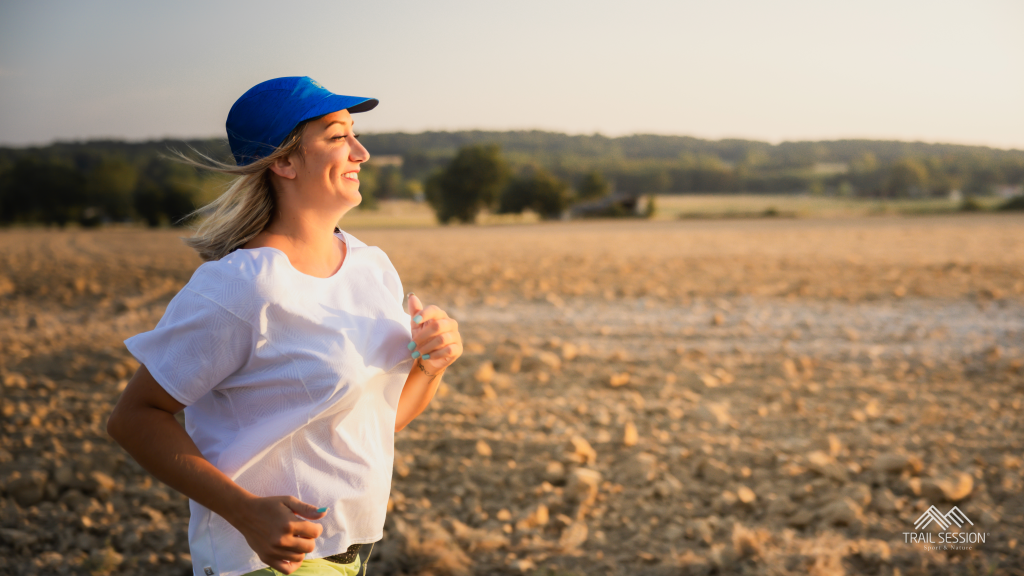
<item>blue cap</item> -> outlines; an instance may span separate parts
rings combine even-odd
[[[263,82],[251,88],[236,101],[229,112],[226,125],[230,148],[239,166],[246,165],[270,154],[278,147],[298,124],[309,119],[346,109],[351,113],[363,112],[373,109],[378,103],[378,99],[334,94],[309,77],[282,77]]]

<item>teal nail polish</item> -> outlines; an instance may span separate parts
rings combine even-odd
[[[418,324],[422,322],[423,320],[422,315],[416,315],[413,319],[414,322]]]
[[[407,346],[407,347],[410,351],[414,349],[416,347],[416,343],[414,342],[410,342]]]
[[[419,357],[420,356],[420,352],[417,351],[413,351],[411,355],[414,359]]]
[[[425,360],[430,358],[430,356],[429,354],[425,354],[421,357]]]
[[[327,511],[329,509],[326,507],[322,507],[317,509],[317,513],[323,513]]]

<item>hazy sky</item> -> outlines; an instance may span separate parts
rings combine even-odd
[[[1024,2],[1017,0],[700,1],[566,2],[557,1],[305,2],[135,2],[5,0],[0,6],[0,144],[15,145],[107,137],[132,139],[224,136],[223,122],[233,101],[254,83],[278,76],[309,75],[336,93],[377,97],[382,102],[376,110],[356,117],[360,130],[369,132],[474,129],[531,129],[612,135],[650,133],[771,140],[862,138],[918,140],[1024,148]]]

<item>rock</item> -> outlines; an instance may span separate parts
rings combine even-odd
[[[923,462],[915,456],[897,453],[886,453],[878,456],[872,466],[872,470],[895,474],[908,470],[915,474],[919,473],[923,468]]]
[[[537,359],[544,365],[550,368],[551,370],[556,371],[560,370],[562,361],[560,356],[550,351],[541,351],[537,353]]]
[[[573,436],[570,441],[572,445],[572,453],[570,454],[573,460],[583,464],[593,464],[596,460],[597,455],[596,452],[587,440],[579,436]]]
[[[658,471],[658,460],[655,455],[647,453],[638,453],[635,458],[635,469],[638,473],[639,477],[648,482],[652,481],[657,477]]]
[[[601,473],[595,470],[584,468],[575,468],[569,477],[566,490],[569,495],[579,502],[588,505],[594,502],[598,493],[602,478]]]
[[[395,518],[394,524],[398,539],[402,540],[401,550],[406,557],[406,561],[412,564],[411,570],[414,574],[429,571],[436,574],[456,575],[469,573],[470,559],[459,546],[455,538],[438,523],[430,521],[421,521],[414,527],[399,518]]]
[[[47,474],[39,470],[32,470],[22,473],[15,472],[8,481],[5,490],[21,507],[27,507],[38,503],[43,500],[47,479]]]
[[[547,525],[550,519],[550,513],[548,507],[544,504],[539,504],[530,515],[516,523],[518,531]]]
[[[890,489],[884,487],[875,490],[871,500],[872,508],[880,514],[893,514],[899,511],[902,507],[902,503],[898,500]]]
[[[970,474],[963,472],[958,472],[948,477],[921,480],[921,495],[931,502],[947,501],[952,502],[958,502],[971,494],[974,488],[974,479]]]
[[[843,482],[847,481],[848,475],[847,469],[836,461],[830,454],[819,450],[807,453],[806,458],[809,469],[821,475]]]
[[[116,482],[108,474],[98,471],[92,471],[89,476],[95,483],[97,489],[107,492],[110,492],[114,490],[116,486]]]
[[[588,528],[586,523],[582,521],[575,521],[563,530],[558,543],[560,548],[564,551],[572,550],[582,545],[588,539]]]
[[[478,454],[483,457],[488,458],[492,456],[493,452],[491,448],[484,440],[481,439],[477,441],[475,448]]]
[[[6,528],[0,528],[0,540],[6,544],[8,543],[15,547],[28,546],[34,544],[38,541],[38,537],[25,531]]]
[[[489,383],[494,379],[496,372],[492,361],[488,360],[480,364],[474,375],[474,379],[478,382],[484,384]]]
[[[731,469],[727,464],[711,458],[708,458],[701,463],[699,467],[699,473],[702,478],[716,485],[723,484],[731,480],[733,474]]]
[[[579,352],[578,347],[571,343],[567,342],[562,345],[562,359],[566,361],[570,361],[576,358]]]
[[[889,563],[891,556],[890,548],[887,542],[877,539],[865,539],[857,542],[856,546],[857,554],[866,561],[873,564],[885,564]]]
[[[623,443],[624,446],[629,447],[636,445],[638,443],[639,439],[638,431],[636,425],[631,421],[626,423],[624,428]]]
[[[503,548],[507,548],[510,544],[508,537],[496,530],[489,530],[470,527],[463,523],[454,519],[450,519],[452,531],[456,538],[470,553],[478,551],[487,552]]]
[[[685,533],[686,537],[692,540],[697,540],[709,544],[714,540],[714,524],[711,520],[703,518],[698,518],[688,521],[685,528]]]
[[[753,503],[756,499],[756,495],[749,487],[741,485],[737,490],[737,496],[741,502],[745,504],[749,504]]]
[[[871,503],[872,497],[871,490],[869,486],[863,483],[854,483],[847,486],[843,489],[843,494],[848,497],[862,507],[866,506]]]
[[[738,500],[737,495],[733,492],[729,490],[725,490],[719,497],[721,504],[725,507],[730,507],[734,505]]]
[[[90,570],[94,574],[98,574],[110,573],[120,566],[123,561],[123,556],[111,548],[105,548],[92,550],[88,562]]]
[[[566,480],[566,473],[565,466],[560,462],[556,461],[552,461],[547,464],[544,475],[545,480],[556,485],[564,483]]]
[[[620,387],[625,385],[629,383],[631,379],[631,375],[627,372],[617,373],[611,375],[609,381],[609,385],[612,387]]]
[[[757,531],[749,529],[737,522],[733,525],[732,540],[735,552],[741,557],[751,558],[761,556],[763,543],[768,539],[768,535],[766,531],[761,530]]]
[[[730,414],[730,407],[728,402],[707,402],[701,404],[696,410],[695,414],[701,420],[719,425],[727,425],[732,422],[732,418]]]
[[[769,500],[766,511],[769,517],[787,516],[791,514],[796,510],[796,506],[788,496],[782,495]]]
[[[75,475],[74,466],[69,463],[65,463],[58,466],[54,469],[53,478],[59,489],[67,489],[73,487],[75,484]]]
[[[804,528],[811,524],[817,518],[817,511],[810,509],[801,509],[788,518],[786,523],[790,526],[798,528]]]
[[[821,511],[821,520],[829,525],[842,525],[847,526],[852,525],[862,519],[862,509],[858,504],[848,497],[843,497],[825,506]]]

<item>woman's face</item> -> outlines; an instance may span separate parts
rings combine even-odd
[[[295,165],[297,176],[296,181],[314,203],[323,204],[325,208],[345,207],[350,208],[357,206],[361,201],[358,175],[361,164],[369,159],[369,153],[355,137],[351,115],[346,109],[330,114],[308,123],[303,131],[301,157]]]

